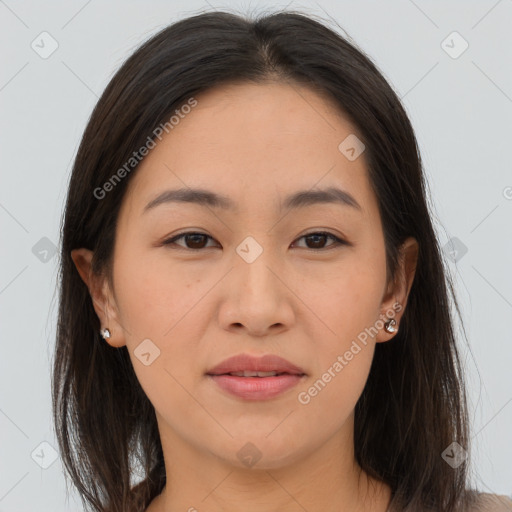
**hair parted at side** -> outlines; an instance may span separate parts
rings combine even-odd
[[[469,424],[464,383],[449,304],[456,301],[431,221],[421,160],[413,128],[396,94],[370,59],[351,42],[312,17],[287,10],[250,19],[232,13],[212,12],[189,17],[166,27],[143,44],[126,61],[107,85],[88,122],[73,166],[61,228],[60,291],[56,346],[52,377],[53,414],[62,460],[87,509],[99,512],[142,512],[166,484],[164,460],[154,409],[137,380],[126,347],[113,348],[100,337],[100,326],[87,288],[76,269],[70,255],[73,249],[83,247],[94,251],[93,271],[111,278],[116,221],[125,192],[136,167],[99,200],[94,194],[170,116],[193,96],[221,84],[274,81],[305,85],[331,99],[354,125],[366,148],[369,178],[378,201],[385,238],[388,277],[395,276],[401,243],[410,235],[419,242],[418,266],[400,328],[393,342],[377,344],[369,377],[355,410],[355,456],[363,470],[392,486],[395,510],[421,510],[430,507],[437,512],[463,511],[471,493],[466,493],[469,459],[455,470],[440,455],[454,440],[469,451]],[[135,486],[133,480],[135,460],[145,477]]]

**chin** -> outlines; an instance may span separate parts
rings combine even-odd
[[[222,454],[230,453],[229,464],[242,469],[244,468],[252,471],[276,469],[286,467],[296,463],[307,450],[302,447],[298,449],[290,439],[286,440],[277,436],[271,440],[268,436],[270,430],[260,436],[255,435],[251,436],[247,435],[233,439],[229,443],[231,447],[222,450]]]

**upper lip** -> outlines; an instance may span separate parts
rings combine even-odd
[[[225,360],[213,368],[207,371],[207,375],[220,375],[234,372],[249,371],[254,371],[267,372],[274,371],[277,373],[285,373],[299,375],[304,375],[305,373],[301,368],[282,358],[276,355],[265,355],[257,357],[246,354],[239,354]]]

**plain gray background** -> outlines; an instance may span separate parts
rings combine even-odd
[[[446,254],[463,310],[469,346],[461,336],[460,344],[468,380],[473,432],[473,459],[474,485],[484,491],[512,494],[512,341],[510,322],[512,318],[512,168],[510,154],[512,139],[512,0],[431,2],[416,0],[341,2],[326,1],[268,4],[253,2],[113,1],[47,2],[0,0],[0,50],[1,157],[0,220],[2,234],[0,280],[2,352],[0,359],[0,511],[81,511],[80,502],[71,489],[68,498],[51,419],[50,370],[55,333],[57,269],[60,219],[70,170],[85,124],[100,94],[121,63],[139,44],[167,24],[203,10],[227,9],[249,14],[284,7],[322,16],[336,31],[338,23],[373,60],[402,99],[416,132],[432,195],[435,222],[441,244],[458,251]],[[40,53],[51,50],[53,45],[59,45],[49,57]]]

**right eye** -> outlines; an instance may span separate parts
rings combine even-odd
[[[207,239],[214,240],[212,237],[204,233],[198,232],[186,232],[175,236],[163,242],[163,245],[178,245],[181,249],[195,250],[199,250],[205,248],[205,244],[209,240]],[[185,242],[185,246],[175,243],[176,241],[183,239]]]

